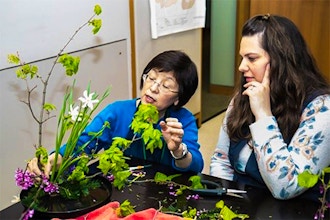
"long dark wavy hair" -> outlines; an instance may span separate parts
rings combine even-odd
[[[296,26],[292,21],[285,17],[267,14],[269,15],[258,15],[248,20],[244,25],[242,31],[242,37],[260,34],[260,46],[270,55],[270,94],[271,110],[277,121],[284,140],[290,140],[299,126],[301,113],[305,99],[316,91],[319,94],[330,94],[329,84],[322,75],[300,32]],[[242,73],[241,79],[236,88],[234,97],[233,108],[228,116],[227,127],[228,133],[231,140],[236,141],[244,139],[248,140],[252,137],[248,126],[256,120],[250,108],[249,97],[241,93],[246,89],[242,87],[246,83]]]

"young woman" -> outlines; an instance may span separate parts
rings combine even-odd
[[[241,81],[231,102],[227,109],[225,120],[221,128],[217,146],[211,160],[210,171],[211,175],[248,184],[267,187],[276,199],[288,199],[300,195],[308,189],[298,186],[297,175],[307,169],[318,175],[322,169],[330,165],[330,86],[322,76],[300,32],[293,22],[284,17],[273,15],[258,15],[247,21],[243,27],[239,53],[243,57],[238,70],[242,73]]]
[[[89,132],[96,132],[100,130],[106,120],[111,124],[96,141],[92,142],[85,150],[86,153],[96,152],[104,148],[106,149],[111,145],[113,137],[122,137],[130,139],[133,135],[130,125],[140,103],[155,105],[159,113],[159,122],[155,126],[163,133],[163,149],[157,149],[151,154],[140,141],[133,143],[124,153],[126,156],[139,158],[171,166],[175,169],[181,171],[186,171],[201,172],[203,168],[203,158],[199,150],[200,146],[198,142],[198,130],[195,117],[190,111],[183,107],[191,98],[198,86],[198,76],[196,67],[194,63],[184,52],[178,51],[166,51],[159,54],[151,60],[145,68],[141,77],[141,93],[139,98],[117,101],[108,105],[93,119],[79,139],[77,146],[80,146],[90,140]],[[28,169],[38,175],[40,174],[36,158],[29,162]],[[49,174],[50,169],[54,159],[54,153],[49,156],[49,162],[45,169],[45,173]],[[65,144],[60,151],[62,156],[64,154]]]

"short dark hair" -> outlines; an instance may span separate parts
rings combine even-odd
[[[148,63],[143,72],[141,77],[140,84],[140,89],[142,89],[144,81],[143,80],[143,76],[148,73],[151,69],[155,69],[161,72],[172,72],[179,86],[179,93],[178,91],[179,101],[177,106],[173,106],[178,109],[185,105],[188,102],[195,92],[198,86],[198,78],[197,69],[195,64],[186,53],[176,50],[168,50],[170,51],[165,51],[157,55]]]

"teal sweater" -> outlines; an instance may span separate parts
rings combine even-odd
[[[96,145],[96,141],[92,141],[89,146],[85,148],[85,152],[89,154],[93,151],[97,152],[103,148],[106,149],[110,147],[114,137],[119,137],[128,138],[132,135],[129,128],[135,113],[137,109],[136,104],[136,99],[126,100],[113,102],[103,109],[91,122],[79,138],[77,146],[80,146],[87,142],[92,137],[87,134],[90,132],[98,132],[102,127],[105,121],[110,122],[110,128],[106,128],[103,133],[98,139]],[[199,150],[200,146],[198,142],[198,130],[195,118],[190,111],[184,108],[177,110],[168,109],[168,117],[173,117],[178,119],[182,124],[184,131],[184,135],[182,140],[187,146],[189,151],[192,155],[192,161],[189,167],[183,169],[175,166],[175,162],[170,153],[164,140],[163,141],[163,150],[156,149],[153,154],[146,150],[141,142],[134,142],[124,153],[126,156],[138,158],[153,162],[157,162],[162,164],[171,166],[175,169],[181,171],[186,171],[201,172],[204,165],[202,155]],[[60,150],[60,154],[64,155],[66,145],[63,145]],[[160,130],[159,122],[165,118],[161,118],[155,127]]]

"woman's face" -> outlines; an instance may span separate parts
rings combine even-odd
[[[270,62],[270,58],[267,52],[262,48],[260,43],[261,41],[261,37],[260,33],[255,35],[242,37],[240,46],[240,50],[239,52],[242,58],[242,60],[239,66],[239,71],[243,73],[243,75],[247,82],[255,81],[262,82],[265,73],[266,67],[266,65]]]
[[[150,70],[145,79],[143,85],[141,92],[141,99],[142,103],[147,104],[152,104],[156,107],[159,112],[159,116],[163,116],[167,108],[173,104],[177,105],[179,101],[178,96],[179,85],[176,81],[172,72],[159,72],[154,69]]]

